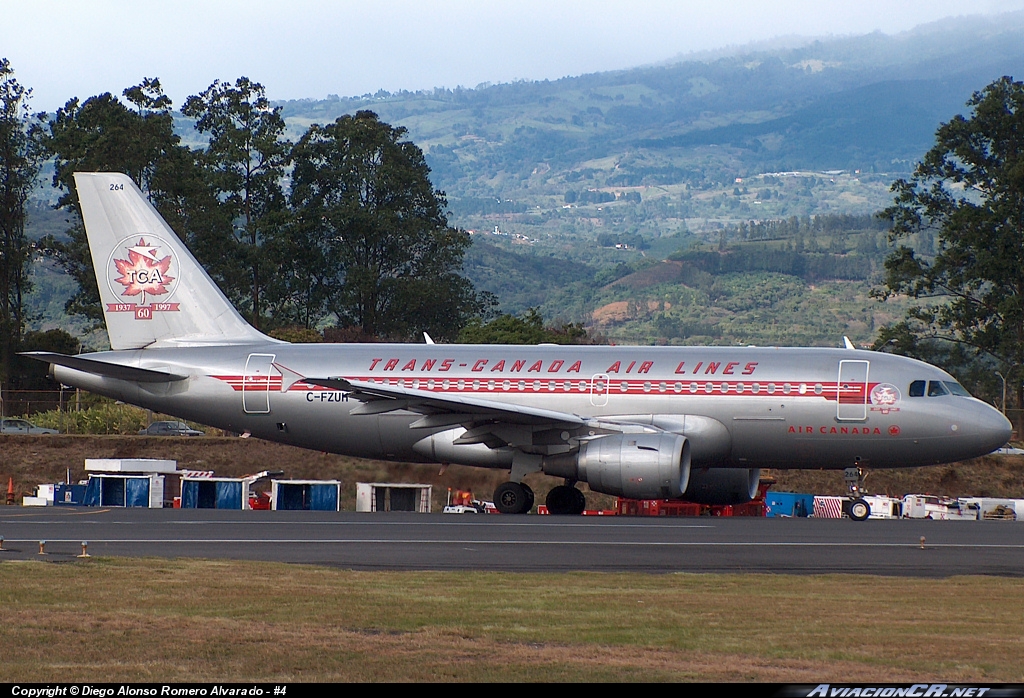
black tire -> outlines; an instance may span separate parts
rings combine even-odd
[[[524,490],[526,494],[527,498],[527,503],[523,513],[527,513],[532,510],[535,502],[535,494],[529,486],[525,483],[520,483],[520,485]]]
[[[858,498],[849,503],[849,516],[852,521],[863,521],[868,519],[871,512],[871,508],[867,501],[862,498]]]
[[[570,513],[574,515],[582,515],[586,507],[586,500],[585,496],[581,491],[574,487],[571,487],[573,499],[574,498],[573,507]]]
[[[548,509],[549,514],[554,515],[569,515],[575,513],[573,510],[575,501],[572,491],[578,491],[573,487],[562,485],[551,489],[546,498],[545,503]]]
[[[519,483],[505,482],[498,486],[494,493],[494,505],[501,514],[519,514],[526,513],[533,505],[533,492]]]

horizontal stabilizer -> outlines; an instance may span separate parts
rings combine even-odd
[[[20,354],[30,358],[96,375],[122,380],[146,383],[163,383],[184,380],[189,376],[178,375],[167,372],[140,368],[51,352],[36,351],[38,352],[27,352]]]

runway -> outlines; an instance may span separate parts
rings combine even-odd
[[[1024,577],[1024,526],[1018,523],[908,520],[866,521],[798,519],[498,516],[245,511],[55,507],[41,508],[0,508],[0,535],[4,538],[0,561],[16,560],[76,561],[84,540],[91,556],[176,557],[258,560],[315,564],[367,570],[487,570],[541,572],[584,570],[612,572],[850,573],[937,577],[966,574]],[[45,541],[45,555],[39,555],[39,541]]]

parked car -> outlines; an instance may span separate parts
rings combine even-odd
[[[5,434],[25,434],[40,435],[59,434],[59,431],[48,428],[38,427],[26,420],[20,419],[5,418],[0,420],[0,433]]]
[[[193,429],[183,422],[177,421],[160,421],[151,423],[148,428],[138,431],[139,435],[162,436],[203,436],[204,432]]]

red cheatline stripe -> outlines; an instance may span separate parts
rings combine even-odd
[[[837,384],[833,382],[768,382],[704,380],[688,381],[633,380],[613,378],[607,381],[607,394],[632,395],[664,395],[697,396],[718,395],[800,398],[815,397],[836,401]],[[386,386],[403,387],[437,393],[544,394],[588,394],[592,392],[590,380],[581,378],[502,378],[492,379],[419,377],[392,378],[360,377],[353,380]],[[226,382],[234,391],[281,391],[281,377],[248,377],[215,375],[210,377]],[[866,404],[865,395],[876,385],[846,382],[839,386],[839,401],[845,404]],[[333,389],[299,381],[289,388],[289,392],[329,391]],[[606,391],[604,381],[597,381],[593,392],[603,395]]]

